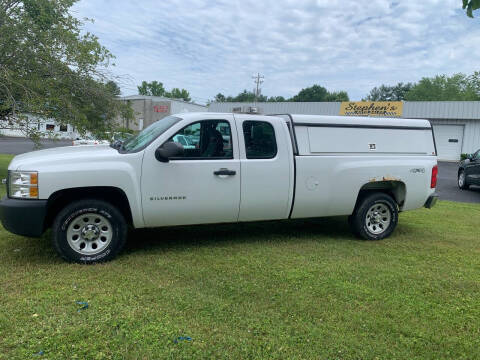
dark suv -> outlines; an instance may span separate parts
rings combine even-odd
[[[460,189],[468,189],[470,185],[480,185],[480,149],[475,152],[475,153],[468,156],[465,160],[461,161],[459,166],[458,173],[458,185]]]

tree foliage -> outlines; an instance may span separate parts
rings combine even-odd
[[[272,96],[267,99],[267,102],[283,102],[288,101],[282,96]]]
[[[218,93],[215,97],[213,101],[216,102],[224,102],[226,101],[226,97],[222,93]]]
[[[480,100],[480,72],[476,72],[469,76],[459,73],[449,77],[445,75],[440,75],[430,78],[423,78],[406,93],[405,100],[412,101],[473,101]]]
[[[181,99],[188,102],[191,100],[189,92],[186,90],[185,89],[173,88],[170,92],[166,91],[164,96],[168,98],[179,99]]]
[[[321,102],[330,101],[349,101],[348,95],[346,91],[336,91],[330,92],[322,86],[318,85],[313,85],[302,90],[290,100],[296,102],[310,102],[317,101]]]
[[[107,85],[110,79],[107,70],[114,56],[100,44],[97,37],[89,33],[81,34],[82,22],[70,15],[69,10],[76,0],[0,0],[0,108],[1,120],[5,120],[24,130],[27,136],[33,137],[38,136],[35,129],[24,125],[31,115],[37,118],[52,118],[61,124],[70,123],[80,131],[102,132],[114,126],[114,119],[118,116],[132,116],[122,102],[116,101],[111,85]]]
[[[401,101],[405,100],[406,93],[411,90],[414,85],[411,83],[405,83],[401,82],[393,86],[382,85],[379,87],[374,87],[367,96],[364,100],[369,101]]]
[[[288,101],[293,102],[313,102],[318,101],[323,102],[327,101],[331,102],[340,101],[349,101],[348,93],[344,91],[334,92],[330,92],[322,86],[316,85],[312,85],[314,86],[303,89],[296,95],[291,98],[287,99],[282,96],[273,96],[269,97],[262,94],[257,95],[257,102],[284,102]],[[226,96],[220,93],[215,96],[214,101],[217,102],[255,102],[255,92],[253,91],[244,90],[236,96]]]
[[[225,97],[223,94],[217,94],[216,98],[220,95],[220,99],[224,99],[224,101],[229,102],[254,102],[255,100],[255,92],[253,91],[249,91],[245,89],[240,93],[236,96],[231,96]],[[260,93],[257,97],[257,101],[259,102],[263,102],[267,101],[267,97],[261,94]]]
[[[115,97],[119,97],[121,94],[121,90],[117,83],[115,81],[111,80],[105,84],[105,85],[108,91]]]
[[[473,11],[479,9],[480,9],[480,0],[462,0],[463,4],[462,7],[465,11],[466,9],[467,16],[473,18]]]
[[[149,82],[145,81],[142,81],[141,85],[137,87],[139,95],[152,96],[164,96],[166,91],[164,87],[163,88],[163,83],[156,81]]]
[[[319,85],[313,85],[313,86],[302,89],[299,93],[291,98],[290,101],[297,102],[326,102],[345,101],[349,101],[348,93],[344,91],[334,92],[330,92],[325,88]]]
[[[159,96],[176,99],[181,99],[185,101],[191,101],[190,95],[188,91],[184,89],[174,88],[170,91],[168,91],[164,88],[163,83],[156,81],[149,82],[145,81],[142,81],[141,85],[137,86],[139,95],[152,96]]]

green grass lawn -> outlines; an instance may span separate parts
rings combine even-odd
[[[13,235],[0,228],[0,359],[161,359],[165,358],[302,359],[480,359],[480,205],[441,202],[433,210],[424,209],[401,214],[398,228],[391,238],[376,242],[366,242],[352,238],[345,218],[338,218],[285,222],[186,227],[132,232],[125,251],[114,262],[93,266],[67,264],[58,258],[50,245],[49,234],[40,239],[31,239]],[[77,311],[80,306],[74,301],[88,301],[88,309]],[[7,158],[0,156],[0,177],[7,162]],[[178,336],[190,336],[192,341],[173,342]]]

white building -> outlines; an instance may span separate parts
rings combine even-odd
[[[397,117],[427,119],[431,121],[434,131],[439,160],[459,160],[462,153],[473,153],[480,148],[480,101],[439,101],[437,102],[384,102],[386,103],[398,105],[396,111]],[[345,105],[354,104],[361,106],[370,102],[302,102],[298,103],[292,102],[266,103],[211,103],[208,111],[215,112],[247,112],[254,110],[264,114],[279,114],[283,113],[300,114],[335,115],[344,115]]]
[[[70,139],[75,139],[79,137],[79,134],[77,133],[72,125],[61,125],[52,119],[44,119],[31,115],[27,115],[27,121],[23,122],[23,124],[19,126],[17,122],[8,121],[6,120],[0,121],[0,134],[5,136],[20,137],[25,137],[26,133],[28,133],[28,129],[31,129],[40,132],[41,137],[45,138]]]

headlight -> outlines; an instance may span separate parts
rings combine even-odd
[[[8,196],[12,198],[38,199],[38,172],[24,171],[9,171],[8,176]]]

